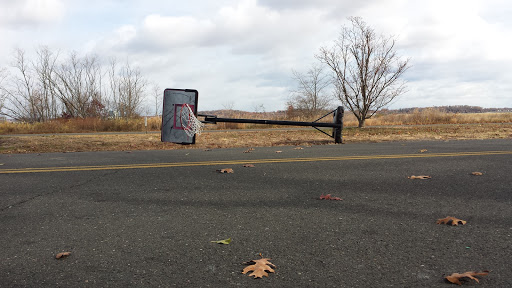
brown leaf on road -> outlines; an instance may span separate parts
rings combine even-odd
[[[222,173],[234,173],[234,170],[230,168],[223,168],[225,169],[220,169],[216,170],[217,172]]]
[[[256,167],[252,164],[244,164],[243,167],[248,167],[248,168],[252,167]]]
[[[282,151],[275,151],[275,153],[282,153]]]
[[[246,265],[250,265],[243,269],[242,274],[245,274],[251,271],[253,271],[252,273],[247,276],[254,276],[254,279],[258,278],[262,278],[264,276],[268,277],[268,272],[272,273],[276,272],[272,269],[277,267],[276,266],[270,262],[271,258],[262,258],[257,260],[253,260],[243,263]],[[261,252],[260,255],[261,257]]]
[[[302,150],[305,148],[300,147],[297,147],[293,148],[293,150]]]
[[[422,149],[418,152],[420,153],[424,153],[428,151],[427,149]]]
[[[344,200],[340,198],[338,197],[334,197],[330,195],[332,194],[323,195],[323,194],[318,198],[321,200]]]
[[[412,175],[413,176],[409,176],[408,179],[420,179],[422,180],[429,179],[433,178],[430,176],[422,175],[418,176]]]
[[[68,256],[72,253],[70,252],[60,252],[62,253],[58,253],[56,256],[56,259],[60,259]]]
[[[252,153],[252,151],[256,150],[254,148],[250,148],[247,150],[243,151],[243,153]]]
[[[481,272],[470,271],[462,273],[454,273],[450,275],[445,277],[446,280],[450,282],[456,284],[461,285],[463,284],[459,281],[463,278],[468,278],[474,280],[479,284],[479,280],[475,277],[473,276],[485,276],[489,274],[489,271],[485,270]]]
[[[444,224],[453,226],[464,225],[468,222],[451,216],[447,216],[446,218],[438,219],[436,222],[436,224]]]
[[[477,176],[481,176],[484,174],[481,172],[472,172],[471,175]]]

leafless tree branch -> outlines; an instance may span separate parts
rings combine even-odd
[[[409,59],[402,60],[395,51],[395,38],[379,35],[359,17],[350,17],[351,27],[343,27],[339,37],[331,48],[322,47],[316,57],[330,68],[333,73],[333,81],[335,88],[335,96],[347,107],[351,110],[358,120],[359,127],[363,127],[366,119],[370,118],[379,110],[383,108],[397,97],[405,92],[405,83],[399,79],[409,67]]]
[[[313,65],[305,74],[292,70],[294,80],[297,82],[297,88],[293,90],[288,105],[293,107],[295,110],[299,111],[307,117],[315,115],[320,111],[328,109],[330,105],[330,100],[328,96],[325,92],[325,90],[330,84],[330,80],[320,65]]]

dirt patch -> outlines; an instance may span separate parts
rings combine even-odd
[[[0,137],[0,153],[35,153],[58,152],[103,151],[163,150],[184,149],[207,149],[237,147],[260,147],[283,146],[336,145],[332,139],[315,130],[303,130],[275,131],[271,130],[259,131],[240,131],[234,130],[226,132],[206,132],[196,138],[196,145],[182,145],[170,143],[161,143],[159,134],[119,134],[97,135],[68,135],[22,136],[14,137],[8,136]],[[512,138],[512,124],[487,124],[467,125],[431,125],[378,128],[373,127],[360,129],[356,128],[344,128],[343,133],[343,143],[369,142],[435,140],[489,139],[497,139]]]

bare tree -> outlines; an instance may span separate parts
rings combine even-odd
[[[132,69],[128,62],[121,70],[120,76],[119,89],[119,96],[120,101],[119,104],[121,115],[127,118],[131,118],[136,117],[139,113],[140,108],[141,110],[141,105],[144,99],[144,95],[145,89],[147,85],[147,81],[143,78],[139,69],[138,68]]]
[[[17,49],[14,55],[13,73],[7,80],[5,85],[1,85],[0,92],[8,101],[1,113],[17,120],[32,122],[39,121],[45,121],[59,117],[62,111],[71,117],[82,117],[99,116],[104,112],[104,108],[101,90],[101,67],[97,56],[91,56],[79,57],[76,53],[72,53],[67,61],[58,65],[58,53],[54,53],[47,46],[41,46],[36,51],[36,58],[34,62],[28,61],[23,50]]]
[[[6,96],[2,88],[4,84],[4,82],[7,77],[7,71],[4,67],[0,68],[0,115],[3,115],[1,111],[2,111],[4,104],[4,103]]]
[[[71,117],[79,117],[84,118],[90,116],[97,116],[97,109],[104,107],[102,103],[101,86],[101,69],[97,56],[87,56],[80,58],[74,51],[70,56],[67,62],[63,63],[55,72],[56,77],[52,79],[53,88],[55,89],[59,98],[64,106],[66,113]]]
[[[405,92],[405,82],[398,79],[408,68],[409,59],[402,60],[395,51],[396,40],[392,37],[386,37],[379,35],[359,17],[350,17],[351,26],[343,28],[332,48],[321,48],[317,58],[323,63],[328,65],[332,69],[335,88],[335,94],[345,106],[351,110],[358,120],[359,127],[363,127],[366,119],[370,118],[379,110],[387,105],[398,96]]]
[[[153,87],[153,94],[155,102],[155,116],[156,116],[160,115],[157,113],[163,109],[159,106],[161,106],[161,102],[162,92],[158,84],[154,83],[152,89]]]
[[[15,50],[12,68],[8,70],[4,68],[0,69],[0,115],[5,115],[17,120],[30,122],[45,121],[59,117],[60,115],[72,117],[107,117],[106,104],[123,117],[136,117],[141,110],[147,81],[143,78],[139,69],[132,68],[129,63],[117,70],[115,59],[112,60],[108,69],[103,71],[98,56],[94,55],[79,56],[75,51],[63,61],[58,61],[59,55],[53,52],[46,46],[41,46],[36,51],[36,57],[34,62],[28,60],[24,51],[20,49]],[[109,77],[110,85],[104,85],[105,76]],[[111,97],[107,97],[109,93]]]
[[[36,61],[33,65],[37,76],[37,83],[42,99],[41,105],[43,105],[42,109],[43,115],[43,121],[56,118],[59,116],[59,108],[57,95],[52,83],[52,79],[55,75],[54,72],[58,55],[51,52],[47,46],[41,46],[37,51],[36,49],[37,57]]]
[[[320,111],[328,109],[330,105],[330,100],[328,96],[325,92],[325,88],[329,86],[331,82],[327,75],[323,73],[322,67],[319,65],[313,65],[306,74],[300,73],[294,70],[292,71],[294,78],[297,82],[297,89],[292,91],[292,95],[288,105],[293,106],[296,111],[299,111],[306,116],[310,117],[315,115]]]
[[[111,91],[116,110],[121,117],[130,118],[138,116],[141,111],[145,90],[148,84],[147,80],[143,78],[139,68],[132,68],[128,62],[117,71],[117,63],[115,58],[112,58],[110,62],[109,77]]]
[[[228,117],[233,117],[235,113],[234,109],[235,105],[235,102],[233,101],[227,101],[222,104],[221,105],[225,111],[224,112],[227,118]]]
[[[16,49],[14,55],[14,60],[13,65],[14,71],[8,81],[5,85],[0,86],[1,93],[6,100],[7,104],[3,108],[2,114],[11,117],[16,120],[30,122],[35,122],[44,120],[43,105],[44,107],[42,93],[36,88],[36,76],[34,71],[28,62],[25,56],[25,52],[21,49]]]
[[[117,76],[117,62],[116,58],[112,57],[109,61],[108,77],[109,81],[110,93],[110,100],[112,108],[114,111],[114,117],[119,117],[119,108],[118,110],[119,97],[118,92],[119,80]]]
[[[228,110],[233,110],[235,105],[236,104],[232,101],[228,101],[224,102],[223,104],[221,104],[223,108],[223,109]]]
[[[55,118],[58,112],[58,102],[51,84],[51,79],[57,56],[52,53],[48,48],[43,46],[36,50],[37,57],[36,62],[30,62],[25,55],[25,51],[17,48],[14,53],[13,70],[9,78],[4,75],[6,84],[0,86],[0,92],[7,100],[7,104],[2,114],[7,115],[17,120],[30,122],[45,121]]]
[[[266,112],[266,108],[265,108],[264,104],[260,104],[254,103],[252,105],[252,110],[255,112],[260,113],[264,113]]]

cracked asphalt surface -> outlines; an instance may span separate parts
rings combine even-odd
[[[251,153],[242,153],[245,149],[194,150],[29,154],[0,156],[0,287],[353,287],[454,287],[444,281],[443,277],[455,272],[490,270],[490,275],[481,278],[480,283],[466,282],[468,287],[512,287],[512,176],[512,154],[485,154],[481,151],[512,151],[512,140],[473,140],[472,141],[379,143],[314,146],[295,151],[292,147],[257,148]],[[260,253],[278,267],[268,278],[254,280],[242,274],[243,262],[258,258]],[[435,224],[436,219],[452,216],[468,221],[466,225],[455,227]],[[344,201],[318,200],[319,195],[329,193]],[[231,245],[218,245],[209,241],[233,238]],[[410,175],[430,175],[431,180],[409,180]],[[50,167],[72,167],[76,170],[50,172]],[[216,169],[233,168],[234,174],[219,174]],[[56,261],[55,254],[70,251],[70,256]],[[41,168],[40,172],[20,173],[26,168]],[[176,163],[174,167],[158,167],[157,163]],[[254,168],[241,167],[245,163],[256,163]],[[483,176],[470,176],[473,171],[483,172]],[[325,157],[339,157],[330,161]]]

